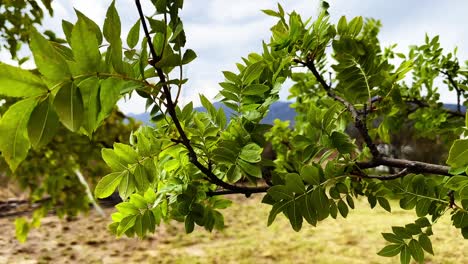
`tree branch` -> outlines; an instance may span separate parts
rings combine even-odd
[[[453,78],[451,74],[450,75],[448,71],[439,71],[446,76],[447,76],[449,82],[453,87],[455,90],[457,94],[457,112],[460,113],[461,113],[461,104],[460,99],[462,92],[462,91],[458,86],[458,85]]]
[[[299,63],[305,66],[310,70],[326,92],[328,96],[339,102],[344,105],[351,114],[354,120],[354,125],[358,130],[364,140],[364,141],[369,148],[373,157],[380,157],[381,155],[369,134],[367,127],[358,110],[354,106],[353,104],[349,102],[345,99],[340,96],[335,94],[317,70],[314,63],[313,59],[309,59],[306,63],[299,60],[295,60],[295,62]]]
[[[382,165],[396,168],[407,169],[407,173],[426,173],[439,175],[446,176],[454,176],[449,173],[450,167],[447,166],[428,163],[418,161],[414,161],[403,159],[398,159],[386,157],[381,157],[372,160],[368,162],[356,162],[356,166],[357,166],[361,169],[365,169],[374,168]]]
[[[364,173],[361,172],[357,173],[359,177],[364,178],[374,179],[383,180],[391,180],[403,177],[409,174],[408,169],[406,169],[406,168],[401,171],[397,173],[393,174],[385,175],[368,175]]]
[[[155,50],[152,43],[151,37],[148,30],[142,8],[139,0],[135,0],[135,1],[147,40],[151,54],[154,59],[151,64],[155,69],[162,84],[164,94],[167,104],[167,110],[172,119],[177,130],[181,138],[180,142],[187,148],[190,162],[196,166],[200,171],[206,175],[208,181],[225,189],[238,193],[242,193],[248,195],[255,192],[264,192],[266,191],[265,187],[244,187],[230,184],[219,179],[213,172],[198,161],[197,155],[179,121],[176,112],[176,106],[172,100],[171,93],[169,87],[166,83],[166,79],[163,70],[155,65],[160,59]]]
[[[211,197],[214,196],[224,195],[235,194],[239,194],[241,193],[231,190],[218,190],[216,191],[211,191],[207,192],[207,195]],[[263,193],[267,191],[270,187],[271,186],[262,186],[264,187],[259,187],[255,190],[253,190],[249,193],[242,193],[240,194],[245,194],[246,197],[249,198],[251,194],[256,193]]]

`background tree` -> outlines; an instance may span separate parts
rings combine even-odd
[[[223,227],[223,217],[220,211],[231,203],[220,195],[238,193],[248,197],[253,193],[266,193],[262,202],[273,205],[267,221],[270,225],[281,212],[289,220],[294,231],[300,231],[304,220],[312,226],[329,217],[346,217],[350,209],[354,209],[354,199],[364,195],[372,208],[377,204],[391,212],[387,198],[397,198],[402,208],[415,210],[419,218],[405,226],[394,226],[391,233],[382,234],[390,244],[377,253],[383,256],[400,255],[401,263],[409,263],[411,258],[423,262],[425,252],[433,254],[430,238],[432,227],[443,214],[451,213],[454,227],[460,228],[462,235],[468,238],[468,158],[466,151],[468,140],[456,138],[467,130],[461,105],[466,102],[464,95],[467,85],[467,71],[462,69],[454,53],[443,53],[437,38],[426,38],[425,45],[412,47],[407,54],[393,53],[392,48],[382,49],[378,40],[380,24],[377,20],[356,17],[349,21],[343,16],[335,26],[329,22],[328,3],[322,2],[322,11],[317,18],[304,21],[296,11],[286,14],[279,4],[277,10],[263,10],[266,14],[277,18],[270,41],[263,44],[263,54],[251,53],[237,64],[238,72],[223,72],[226,80],[220,84],[221,90],[217,98],[237,113],[227,122],[224,110],[215,108],[207,98],[201,95],[200,99],[207,112],[194,112],[192,104],[178,107],[180,92],[185,82],[182,67],[196,58],[195,51],[185,48],[186,37],[178,14],[183,5],[183,0],[152,0],[156,13],[146,18],[139,2],[135,0],[140,19],[131,29],[124,45],[121,39],[120,20],[113,2],[107,12],[103,30],[79,11],[77,23],[63,22],[66,43],[50,42],[37,32],[31,32],[30,46],[38,70],[32,72],[4,64],[0,64],[0,94],[21,99],[7,110],[0,121],[0,148],[10,168],[14,171],[26,157],[30,146],[37,147],[50,141],[56,132],[48,129],[61,123],[69,130],[91,136],[102,123],[122,95],[135,91],[145,98],[156,123],[155,127],[143,126],[133,133],[129,144],[115,143],[113,147],[102,149],[102,157],[113,171],[101,179],[94,190],[98,198],[108,197],[117,189],[123,201],[113,215],[110,230],[118,236],[122,235],[143,237],[162,222],[172,219],[184,222],[187,233],[193,232],[195,224],[210,230]],[[451,145],[446,165],[389,157],[378,149],[377,142],[391,142],[390,133],[398,130],[411,121],[417,133],[438,135]],[[279,99],[278,92],[289,76],[296,82],[290,92],[298,114],[294,130],[279,121],[273,126],[260,124],[271,104]],[[456,112],[443,109],[434,82],[441,75],[449,88],[456,92],[459,103]],[[363,143],[359,145],[344,132],[350,122],[356,128]],[[269,139],[277,153],[270,161],[260,154]],[[382,174],[374,169],[380,166],[391,167],[394,173]],[[140,26],[145,34],[140,42]],[[294,68],[301,68],[307,72],[295,72]]]
[[[27,211],[19,211],[15,208],[10,208],[26,202],[30,205],[24,208],[33,211],[32,218],[29,222],[27,218],[16,218],[17,236],[20,241],[24,241],[31,228],[40,226],[41,218],[53,211],[60,217],[66,216],[71,217],[75,216],[80,212],[88,212],[90,203],[95,200],[86,193],[89,186],[95,186],[100,176],[109,173],[109,169],[101,157],[101,148],[111,146],[115,142],[128,142],[131,131],[136,129],[139,125],[133,119],[128,118],[115,109],[110,116],[91,138],[71,132],[61,125],[57,129],[57,133],[47,145],[31,150],[24,161],[18,169],[12,172],[4,160],[0,158],[0,177],[3,187],[12,186],[17,192],[21,192],[21,196],[26,195],[26,199],[17,201],[11,200],[2,203],[2,211],[0,217],[19,215]],[[0,108],[1,113],[12,103],[6,103]]]
[[[44,14],[44,10],[37,1],[15,0],[2,0],[0,3],[0,35],[2,38],[2,48],[8,49],[13,59],[17,59],[20,65],[30,58],[27,57],[19,58],[17,56],[22,44],[28,41],[30,32],[34,29],[35,26],[41,25]],[[41,0],[42,5],[44,6],[50,16],[53,16],[53,10],[51,4],[53,0]],[[45,31],[45,34],[49,36],[51,40],[61,41],[56,38],[54,32],[50,31]]]

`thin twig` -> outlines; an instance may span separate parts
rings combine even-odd
[[[155,68],[161,83],[167,104],[167,112],[171,117],[176,128],[180,135],[181,143],[187,148],[190,162],[196,166],[203,174],[205,174],[208,181],[230,191],[237,193],[242,193],[248,195],[257,192],[265,192],[267,188],[263,187],[244,187],[230,184],[220,179],[210,170],[198,161],[197,155],[179,121],[176,112],[176,106],[172,100],[170,90],[167,84],[165,75],[162,69],[155,66],[156,62],[161,58],[156,53],[152,43],[151,37],[148,30],[142,8],[139,0],[135,0],[135,1],[143,27],[150,49],[151,55],[157,60],[153,60],[151,65]]]
[[[368,175],[364,173],[361,172],[357,175],[363,178],[375,179],[382,180],[391,180],[404,177],[405,176],[409,174],[408,168],[407,170],[406,168],[395,174],[381,175]]]
[[[365,169],[374,168],[382,165],[391,167],[396,168],[407,169],[409,173],[425,173],[438,175],[445,176],[454,176],[449,173],[450,167],[447,166],[428,163],[403,159],[398,159],[387,157],[380,157],[380,158],[372,160],[368,162],[356,162],[356,166],[357,166],[361,169]]]
[[[453,78],[451,74],[447,71],[438,71],[440,72],[446,76],[447,76],[448,79],[450,84],[452,85],[455,90],[457,94],[457,112],[460,113],[461,113],[461,105],[460,98],[462,94],[462,90],[458,87],[458,85]]]

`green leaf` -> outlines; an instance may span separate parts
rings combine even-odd
[[[194,220],[191,214],[187,215],[184,222],[185,224],[185,232],[188,234],[192,233],[194,229]]]
[[[250,84],[242,90],[242,93],[245,95],[262,95],[271,88],[263,84]]]
[[[448,179],[444,186],[445,187],[449,189],[457,191],[461,189],[468,184],[468,177],[464,176],[453,176]]]
[[[301,207],[301,211],[304,218],[310,224],[314,226],[316,226],[317,222],[317,215],[316,210],[313,206],[312,199],[312,193],[308,193],[307,195],[301,197],[299,201],[299,203]]]
[[[461,233],[464,239],[468,239],[468,227],[465,227],[461,229]]]
[[[427,235],[425,234],[421,234],[418,240],[421,247],[427,252],[433,255],[435,255],[434,254],[431,241]]]
[[[255,163],[260,162],[261,158],[261,154],[263,150],[261,147],[254,143],[250,143],[246,145],[241,149],[241,151],[239,157],[240,158],[245,161],[252,163]]]
[[[396,235],[400,238],[405,239],[409,239],[413,237],[407,232],[407,231],[404,227],[394,226],[392,226],[392,229],[395,234]]]
[[[11,66],[0,62],[0,95],[11,97],[31,97],[47,93],[47,87],[40,77],[35,75],[31,72],[20,68]]]
[[[416,205],[417,201],[417,197],[412,195],[413,196],[407,196],[401,199],[400,202],[400,207],[403,209],[408,210],[413,209]]]
[[[391,257],[395,256],[401,252],[403,245],[401,244],[392,244],[386,246],[377,253],[379,255],[385,257]]]
[[[333,131],[330,137],[333,147],[334,147],[342,154],[347,154],[351,153],[354,149],[355,145],[350,142],[349,137],[349,136],[341,132],[337,131]]]
[[[454,141],[453,145],[451,147],[448,158],[446,162],[449,165],[453,168],[455,168],[464,167],[468,165],[468,139],[459,139]]]
[[[140,20],[138,20],[132,27],[129,32],[127,36],[127,44],[130,48],[134,48],[138,43],[139,39],[140,27]]]
[[[114,172],[107,175],[102,178],[98,183],[95,188],[95,194],[96,198],[105,198],[111,195],[115,190],[120,183],[124,175],[129,173],[126,171],[122,171],[124,172]]]
[[[110,46],[107,52],[110,54],[112,64],[115,71],[119,73],[124,73],[122,58],[122,42],[120,37],[121,33],[121,25],[120,18],[117,11],[115,7],[115,1],[113,1],[109,7],[106,14],[106,18],[104,22],[103,34],[106,39],[110,44]]]
[[[294,198],[294,196],[292,192],[284,185],[275,185],[268,189],[267,192],[274,200],[279,201],[283,199],[288,200],[290,200]]]
[[[139,214],[140,212],[140,211],[133,203],[127,202],[124,202],[120,203],[115,206],[116,208],[121,214],[126,215],[132,215]]]
[[[147,172],[143,165],[139,164],[137,164],[135,168],[134,174],[136,185],[138,191],[146,191],[148,188],[150,184],[148,180]]]
[[[432,201],[428,199],[422,198],[423,199],[419,199],[416,205],[416,212],[417,216],[421,217],[427,215],[429,211],[429,209],[432,203]]]
[[[468,113],[465,113],[465,127],[468,128]]]
[[[377,197],[377,200],[380,206],[384,209],[389,212],[391,212],[391,208],[389,203],[387,199],[383,197]]]
[[[61,122],[71,131],[77,131],[80,127],[82,123],[83,119],[83,115],[84,109],[83,102],[80,90],[73,83],[69,82],[62,86],[55,97],[54,102],[54,106],[57,112]]]
[[[184,65],[189,63],[194,60],[197,56],[195,52],[191,49],[187,49],[184,54],[182,60],[182,64]]]
[[[141,195],[137,193],[134,193],[130,195],[130,202],[135,205],[138,209],[148,209],[148,204],[145,198]]]
[[[155,219],[154,218],[150,210],[146,210],[143,216],[142,222],[146,227],[146,228],[149,232],[154,233],[156,225]]]
[[[120,236],[133,227],[134,227],[136,220],[137,215],[131,215],[133,216],[128,216],[123,219],[122,220],[119,225],[117,229],[117,236]]]
[[[99,96],[100,100],[100,105],[101,109],[98,115],[98,124],[103,121],[106,117],[110,115],[120,97],[120,89],[124,86],[126,82],[122,80],[115,78],[109,78],[101,81],[100,94]]]
[[[135,183],[134,176],[131,174],[130,174],[128,170],[124,170],[126,171],[123,171],[123,176],[118,187],[119,194],[123,201],[124,200],[125,202],[130,195],[134,193],[135,189]]]
[[[103,38],[102,33],[100,28],[94,21],[87,17],[82,13],[78,10],[75,9],[75,12],[78,18],[84,21],[88,24],[88,28],[90,28],[95,34],[98,41],[98,45],[101,45],[103,40]],[[72,30],[71,28],[70,33]],[[67,39],[69,39],[68,36]]]
[[[121,171],[126,170],[128,163],[126,163],[115,153],[113,149],[112,149],[105,148],[101,150],[101,154],[104,160],[109,167],[114,171],[120,172]]]
[[[17,102],[10,107],[0,119],[0,150],[7,163],[12,171],[15,171],[19,164],[26,158],[30,146],[30,142],[28,136],[27,125],[32,111],[38,102],[33,98],[29,98]]]
[[[310,165],[306,165],[302,167],[300,174],[303,180],[307,183],[311,185],[319,185],[320,183],[320,174],[319,170],[316,166]]]
[[[131,146],[126,144],[120,143],[114,143],[114,150],[115,154],[119,157],[119,159],[123,161],[127,164],[134,164],[138,162],[138,155],[135,149]]]
[[[22,243],[26,242],[27,236],[29,232],[30,228],[30,226],[26,218],[22,217],[20,218],[16,218],[15,221],[15,231],[16,237],[20,243]]]
[[[232,201],[227,199],[218,198],[213,202],[212,207],[215,209],[224,209],[230,207],[232,203]]]
[[[426,217],[420,217],[422,218],[418,218],[415,222],[415,224],[416,224],[421,228],[431,226],[430,222],[429,221]]]
[[[299,232],[302,226],[303,219],[302,216],[301,211],[295,199],[289,205],[287,208],[287,214],[291,225],[294,231]]]
[[[268,219],[267,226],[269,226],[272,224],[276,217],[276,215],[286,209],[286,206],[290,204],[291,202],[291,200],[284,200],[277,203],[273,204],[272,208],[269,214]]]
[[[337,27],[338,34],[343,35],[347,32],[347,21],[345,16],[342,16],[338,22]]]
[[[338,209],[340,213],[345,219],[348,214],[349,210],[347,205],[346,204],[343,200],[339,200],[337,204]]]
[[[59,126],[59,119],[57,114],[53,108],[48,98],[37,105],[32,112],[28,124],[28,135],[31,143],[34,148],[39,148],[42,146],[47,145],[54,136]]]
[[[241,84],[241,80],[235,73],[228,71],[224,71],[222,72],[224,76],[226,79],[227,80],[235,84]]]
[[[65,20],[62,20],[62,28],[66,38],[67,42],[70,43],[71,41],[71,34],[74,25],[70,22]]]
[[[243,72],[243,75],[242,82],[244,85],[248,85],[252,83],[254,80],[258,79],[263,71],[264,67],[265,67],[262,61],[249,65]]]
[[[401,249],[400,258],[400,263],[403,264],[409,264],[411,259],[411,255],[409,247],[407,245],[403,245]]]
[[[272,10],[267,9],[265,10],[260,10],[267,15],[275,17],[281,17],[280,14]]]
[[[286,187],[288,190],[297,194],[301,194],[305,192],[305,186],[299,174],[295,173],[289,173],[285,175]]]
[[[54,81],[58,81],[71,78],[71,74],[68,66],[65,60],[52,46],[43,36],[36,31],[33,31],[31,34],[30,48],[32,52],[34,57],[35,63],[40,73],[50,80]]]
[[[363,20],[362,16],[359,16],[354,18],[349,22],[348,29],[349,33],[353,36],[357,36],[360,32],[363,26]]]
[[[314,207],[315,207],[317,211],[318,221],[320,221],[328,217],[330,208],[329,207],[329,201],[324,189],[320,187],[317,187],[313,190],[311,199]]]
[[[70,42],[71,41],[70,45],[72,49],[75,62],[80,70],[80,72],[75,74],[89,73],[94,72],[98,72],[101,60],[101,55],[99,51],[99,45],[97,40],[96,35],[85,20],[79,18],[76,24],[73,28]]]
[[[82,96],[83,102],[84,111],[83,115],[84,120],[82,126],[87,132],[89,137],[99,126],[98,120],[98,115],[101,109],[100,98],[99,99],[100,87],[100,82],[97,77],[93,76],[94,77],[87,78],[81,82],[80,82],[78,86]]]
[[[384,238],[386,240],[391,243],[399,244],[403,244],[404,242],[404,240],[392,233],[382,233],[382,235]]]
[[[240,167],[234,164],[232,165],[231,165],[226,175],[229,182],[236,182],[242,178],[242,176],[241,172]]]
[[[142,215],[138,215],[136,218],[134,226],[135,232],[136,233],[138,237],[143,238],[144,235],[146,231],[146,227],[143,224],[142,219]]]
[[[348,205],[351,209],[354,209],[355,208],[354,201],[351,195],[348,194],[346,197],[346,201]]]
[[[422,263],[424,260],[424,252],[418,241],[414,239],[412,239],[409,243],[408,247],[409,247],[410,252],[413,257],[417,262]]]
[[[112,1],[112,2],[107,11],[103,29],[103,32],[104,36],[108,42],[112,45],[115,40],[120,39],[121,31],[121,25],[120,18],[117,11],[115,7],[115,1]]]
[[[257,166],[253,164],[247,162],[243,160],[239,159],[237,162],[237,163],[243,171],[252,176],[257,178],[261,178],[262,176],[261,169]]]

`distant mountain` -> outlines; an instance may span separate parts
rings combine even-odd
[[[293,125],[296,114],[294,109],[290,107],[291,102],[276,102],[272,104],[269,112],[262,122],[266,124],[272,124],[275,119],[279,119],[284,121],[291,120],[291,125]],[[148,124],[150,123],[150,113],[141,113],[139,114],[129,113],[128,116]],[[229,121],[230,116],[234,115],[234,111],[226,106],[220,102],[216,102],[213,104],[216,109],[222,108],[226,114]],[[206,109],[203,107],[197,107],[193,110],[201,112],[206,112]]]
[[[276,102],[271,105],[270,110],[266,117],[263,119],[262,123],[268,124],[272,124],[275,119],[279,119],[283,121],[290,120],[292,125],[294,125],[294,121],[296,114],[295,110],[290,107],[291,102],[285,102],[279,101],[281,102]],[[136,114],[131,113],[127,115],[145,123],[150,123],[150,117],[149,113]],[[223,104],[219,102],[215,102],[213,105],[218,109],[221,107],[225,112],[228,118],[235,112]],[[444,107],[453,111],[457,111],[457,104],[445,104]],[[196,111],[206,112],[206,109],[203,107],[197,107],[193,109]],[[462,105],[461,110],[464,114],[466,111],[466,107]]]
[[[457,104],[444,104],[444,107],[448,109],[453,111],[457,111],[458,109]],[[465,113],[466,111],[466,107],[462,105],[461,105],[460,109],[462,113]]]

